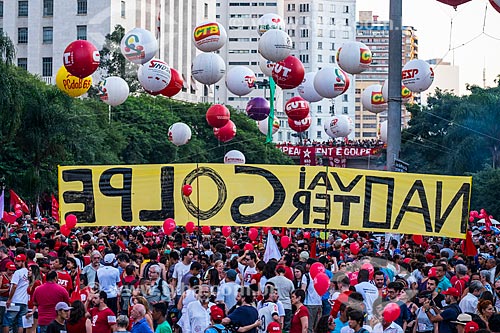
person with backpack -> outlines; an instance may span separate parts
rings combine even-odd
[[[120,290],[119,313],[123,315],[128,315],[129,306],[131,305],[131,301],[132,293],[138,286],[139,282],[139,278],[135,274],[135,265],[129,264],[125,269],[124,274],[121,278],[122,285]]]
[[[150,305],[154,304],[161,301],[169,303],[171,299],[170,296],[170,290],[167,282],[160,277],[161,271],[160,266],[156,265],[152,265],[149,269],[149,275],[150,287],[148,295],[144,295]]]
[[[222,324],[222,319],[225,317],[224,312],[221,308],[216,305],[214,305],[210,307],[210,312],[211,326],[207,327],[204,332],[205,333],[229,333],[229,330],[223,325]]]
[[[436,306],[432,306],[432,308],[436,313],[434,316],[431,311],[431,303],[429,299],[425,300],[423,307],[424,311],[432,323],[438,323],[438,332],[443,333],[456,333],[457,331],[456,324],[453,323],[462,312],[457,302],[460,296],[459,291],[452,287],[440,293],[445,295],[445,302],[448,305],[441,310]]]

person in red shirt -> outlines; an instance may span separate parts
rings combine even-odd
[[[68,272],[64,270],[67,264],[67,259],[62,257],[59,257],[54,260],[53,264],[53,268],[57,273],[57,279],[58,277],[57,283],[65,288],[68,292],[69,293],[71,293],[73,289],[73,284],[71,276]]]
[[[294,305],[297,309],[293,315],[290,329],[290,333],[302,333],[307,331],[308,329],[309,316],[309,312],[307,308],[303,303],[305,298],[305,291],[301,289],[296,289],[292,294],[291,299],[292,305]]]
[[[45,333],[50,322],[55,319],[56,313],[54,310],[57,303],[62,302],[69,303],[70,300],[68,291],[63,287],[57,284],[57,272],[51,270],[46,277],[46,282],[34,290],[33,297],[33,313],[38,309],[38,324],[40,328],[40,333]]]
[[[89,310],[92,324],[92,333],[110,333],[116,331],[116,317],[112,310],[106,305],[107,297],[106,292],[102,291],[98,294],[92,294],[91,300],[93,307]]]
[[[335,318],[337,318],[342,303],[347,303],[349,296],[352,292],[353,291],[349,290],[350,285],[350,281],[348,277],[344,275],[344,277],[339,280],[338,283],[340,294],[334,302],[332,306],[331,313],[331,315]]]

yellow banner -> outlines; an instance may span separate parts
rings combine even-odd
[[[59,201],[61,217],[74,213],[78,218],[78,226],[124,226],[161,225],[166,218],[174,218],[178,225],[185,225],[188,221],[213,226],[262,226],[304,228],[320,228],[431,235],[465,238],[471,190],[471,177],[457,177],[434,175],[413,174],[312,166],[198,164],[177,164],[169,165],[64,166],[59,167]],[[185,184],[191,184],[194,192],[188,197],[183,195],[182,189]]]

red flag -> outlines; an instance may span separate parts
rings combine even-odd
[[[487,232],[491,231],[491,229],[492,223],[490,218],[488,214],[486,212],[485,216],[484,221],[485,219],[485,228]]]
[[[10,205],[11,207],[15,207],[17,204],[21,206],[21,209],[24,213],[29,214],[30,212],[28,207],[24,201],[11,189],[10,192]]]
[[[472,233],[469,229],[466,234],[466,238],[463,242],[462,240],[462,252],[467,256],[476,256],[478,252],[476,247],[474,244],[472,237]]]
[[[71,294],[70,303],[72,303],[77,300],[81,301],[80,281],[80,267],[77,267],[77,272],[74,284],[74,289]]]
[[[51,215],[55,220],[59,222],[59,205],[54,195],[52,194],[51,198],[52,206],[52,210]]]

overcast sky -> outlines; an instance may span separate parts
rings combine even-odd
[[[460,67],[460,88],[463,94],[467,83],[483,86],[483,68],[486,67],[486,85],[492,86],[496,77],[500,74],[500,14],[491,7],[488,0],[474,0],[458,7],[456,11],[451,7],[434,0],[403,0],[403,25],[410,25],[416,28],[419,38],[419,58],[425,60],[433,58],[442,58]],[[389,20],[389,0],[357,0],[357,10],[370,10],[382,20]],[[484,32],[494,38],[483,35],[472,41],[471,40],[483,32],[484,24]],[[455,50],[449,51],[451,45]]]

